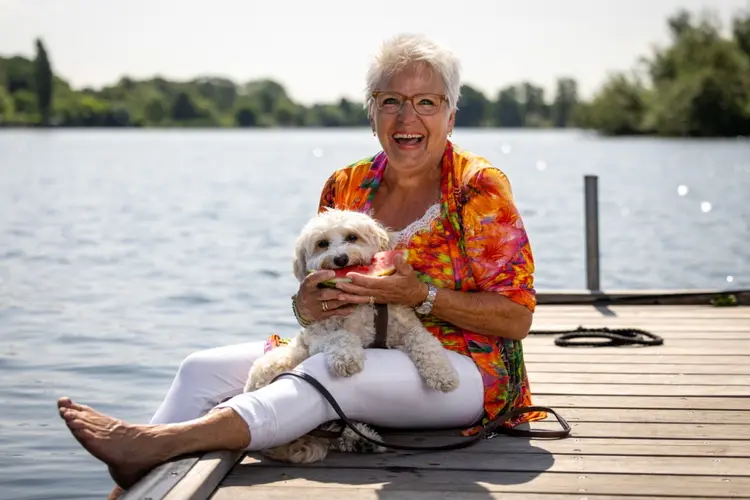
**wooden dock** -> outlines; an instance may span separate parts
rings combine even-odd
[[[706,305],[540,305],[535,316],[533,330],[562,330],[583,327],[641,328],[664,338],[662,346],[561,347],[554,344],[554,335],[531,335],[524,343],[535,403],[557,409],[573,427],[571,437],[557,441],[500,436],[467,449],[438,453],[390,452],[374,455],[332,454],[320,464],[288,467],[251,454],[216,453],[192,459],[185,472],[171,472],[177,482],[159,497],[171,500],[210,498],[214,500],[281,500],[302,498],[336,500],[426,500],[456,498],[475,500],[510,498],[536,499],[559,498],[581,499],[620,498],[750,498],[750,306],[716,307]],[[385,440],[423,445],[444,443],[457,438],[438,434],[384,435]],[[549,422],[532,423],[532,428],[558,428],[551,416]],[[133,491],[125,498],[145,498]]]

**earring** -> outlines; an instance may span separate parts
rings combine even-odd
[[[448,135],[449,137],[452,136],[452,131],[453,130],[449,131]]]
[[[373,136],[376,136],[376,132],[373,128]]]

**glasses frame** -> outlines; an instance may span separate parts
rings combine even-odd
[[[448,101],[447,96],[443,94],[432,93],[428,92],[422,92],[407,96],[399,92],[382,90],[372,91],[372,97],[376,107],[379,111],[384,111],[378,104],[377,97],[382,94],[392,94],[402,98],[401,106],[393,113],[385,112],[389,114],[396,114],[400,112],[406,102],[411,102],[413,108],[416,113],[422,116],[434,116],[440,109],[443,103]],[[426,96],[424,95],[439,97],[439,103],[434,114],[425,114],[418,111],[413,99],[418,96]]]

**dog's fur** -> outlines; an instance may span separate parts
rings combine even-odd
[[[307,358],[322,352],[329,368],[336,376],[350,376],[362,371],[364,364],[365,348],[371,346],[375,338],[374,305],[360,305],[348,316],[334,316],[315,323],[304,329],[287,344],[271,350],[252,365],[245,388],[245,392],[253,391],[268,384],[279,373],[290,370]],[[303,229],[296,243],[293,267],[295,276],[301,283],[310,271],[369,264],[376,252],[392,249],[392,240],[386,228],[364,213],[332,209],[322,212],[310,220]],[[386,347],[402,350],[410,357],[424,381],[431,388],[445,392],[455,389],[459,384],[458,375],[447,356],[441,343],[422,324],[412,308],[389,303]],[[331,439],[306,435],[288,444],[264,451],[265,455],[278,460],[299,463],[308,463],[324,459],[329,448],[344,451],[382,451],[347,429],[340,439]],[[363,424],[358,429],[369,436],[377,438],[377,433]],[[345,255],[349,258],[344,265],[334,264],[334,257]]]

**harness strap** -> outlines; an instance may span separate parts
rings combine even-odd
[[[387,304],[379,304],[375,304],[375,338],[372,347],[374,348],[387,349],[387,336],[388,314],[388,308]]]

